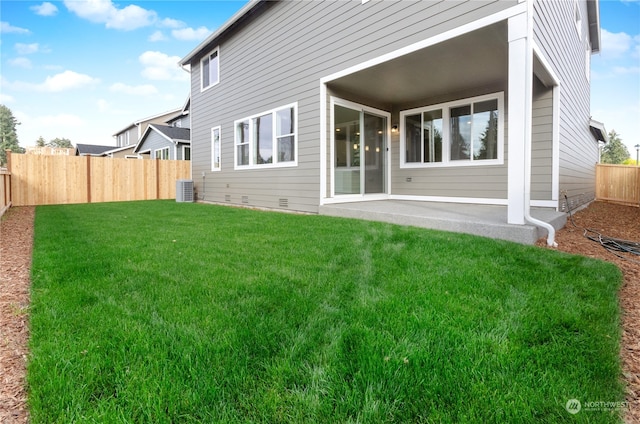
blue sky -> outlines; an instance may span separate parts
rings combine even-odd
[[[68,138],[74,143],[115,145],[114,134],[137,120],[184,106],[189,93],[189,74],[178,66],[177,62],[240,9],[247,1],[138,1],[113,2],[109,0],[39,2],[18,0],[1,0],[0,5],[1,36],[0,73],[0,102],[10,108],[21,124],[17,129],[21,146],[32,146],[40,135],[47,141],[56,137]]]
[[[34,145],[37,138],[42,135],[46,141],[56,137],[67,137],[74,143],[116,145],[112,135],[134,121],[183,106],[189,92],[189,75],[176,63],[243,6],[246,1],[147,1],[75,0],[40,2],[17,0],[1,0],[0,5],[0,102],[10,108],[21,123],[17,130],[21,146]],[[640,143],[640,0],[600,0],[602,52],[592,56],[592,116],[620,134],[631,155],[635,157],[634,145]]]

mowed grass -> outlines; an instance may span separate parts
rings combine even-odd
[[[98,422],[174,423],[405,422],[620,422],[619,408],[569,414],[564,407],[570,398],[586,402],[623,402],[619,357],[620,330],[617,294],[622,274],[611,264],[543,249],[470,236],[379,223],[165,201],[37,207],[33,260],[28,375],[29,404],[32,423]]]

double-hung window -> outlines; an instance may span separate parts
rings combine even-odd
[[[297,104],[293,104],[235,121],[235,168],[259,167],[296,166],[297,140]]]
[[[418,167],[484,165],[502,164],[504,146],[503,123],[504,108],[503,101],[503,92],[484,96],[410,110],[401,112],[401,167]]]
[[[201,89],[204,90],[215,85],[219,83],[219,50],[217,47],[215,50],[206,56],[201,60]]]

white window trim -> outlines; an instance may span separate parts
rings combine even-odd
[[[218,46],[203,57],[200,61],[200,83],[201,93],[219,84],[220,82],[220,47]],[[203,62],[211,57],[215,53],[217,53],[217,59],[216,63],[217,71],[217,79],[214,83],[210,81],[208,86],[204,86]]]
[[[294,167],[298,164],[299,137],[298,132],[298,102],[287,105],[262,112],[234,121],[234,140],[233,144],[234,158],[234,170],[261,169],[273,168]],[[274,162],[267,164],[253,164],[254,151],[253,128],[253,119],[270,114],[273,114],[273,134],[274,150],[276,149],[277,138],[276,112],[293,107],[294,113],[294,156],[293,161],[283,162],[277,162],[277,156],[274,151]],[[249,121],[249,165],[238,165],[237,132],[237,125],[245,121]]]
[[[211,171],[218,172],[216,171],[221,171],[221,165],[222,159],[221,150],[222,144],[221,146],[222,141],[221,136],[221,126],[211,128]],[[218,146],[220,157],[219,163],[217,167],[215,165],[215,160],[214,156],[215,152],[214,145],[214,134],[217,130],[218,134]]]
[[[187,160],[187,159],[185,159],[186,154],[185,156],[186,149],[189,149],[191,152],[191,145],[190,145],[184,144],[186,145],[182,145],[182,160]]]
[[[504,165],[504,116],[505,112],[504,103],[504,91],[490,94],[443,103],[402,111],[400,113],[400,168],[433,168],[444,167],[448,168],[457,167],[475,166]],[[498,106],[497,159],[469,160],[450,160],[450,144],[449,121],[450,108],[488,100],[497,100]],[[443,113],[443,133],[442,162],[432,162],[428,163],[418,162],[406,162],[405,135],[405,116],[431,111],[437,109],[441,109]]]
[[[169,147],[165,147],[163,148],[162,148],[154,150],[153,158],[156,160],[165,160],[160,157],[159,159],[157,156],[158,152],[161,152],[166,150],[167,154],[167,158],[166,160],[169,160],[170,158],[170,152]],[[162,152],[161,155],[162,156]]]

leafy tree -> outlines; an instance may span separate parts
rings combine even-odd
[[[58,148],[73,148],[73,146],[70,140],[66,138],[56,138],[52,140],[47,144],[49,147]]]
[[[609,137],[609,142],[603,147],[601,158],[601,162],[605,164],[621,164],[630,157],[629,153],[626,146],[623,143],[619,134],[615,130],[611,130],[608,135]]]
[[[46,142],[42,136],[40,136],[36,141],[36,146],[39,147],[44,147],[46,146]]]
[[[10,150],[17,153],[24,153],[25,149],[19,146],[16,130],[16,126],[20,124],[15,118],[9,108],[3,105],[0,105],[0,164],[6,164],[7,160],[5,150]]]

